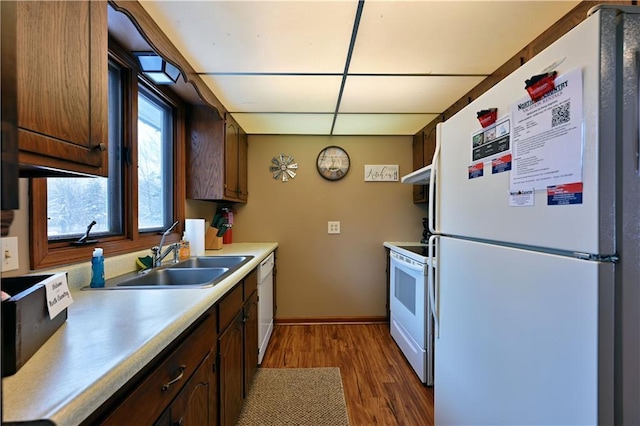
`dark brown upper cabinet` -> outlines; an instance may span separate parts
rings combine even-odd
[[[248,146],[247,135],[234,119],[227,113],[225,116],[225,182],[224,187],[225,199],[232,201],[246,202],[248,194],[247,181],[247,158]]]
[[[16,2],[1,2],[0,6],[1,28],[2,32],[0,40],[1,44],[1,62],[0,66],[1,74],[1,116],[2,120],[0,181],[1,185],[1,207],[3,211],[17,210],[19,206],[19,193],[18,188],[19,182],[17,136],[17,107],[16,90],[17,86],[16,69]],[[7,213],[2,215],[2,235],[6,236],[13,219],[13,214]]]
[[[225,114],[224,119],[220,117],[214,109],[207,106],[192,106],[189,110],[187,118],[187,132],[188,136],[187,153],[187,198],[201,200],[237,202],[247,202],[247,135],[229,114]]]
[[[436,139],[435,126],[431,129],[427,128],[423,129],[413,136],[413,169],[416,170],[428,165],[432,163],[433,157],[435,150]],[[428,189],[426,185],[413,185],[413,203],[428,203]]]
[[[106,177],[108,170],[108,98],[108,44],[107,3],[103,1],[77,2],[22,1],[15,3],[16,23],[15,28],[16,93],[13,107],[17,113],[17,135],[18,157],[21,176],[93,175]],[[3,25],[3,39],[6,33]]]

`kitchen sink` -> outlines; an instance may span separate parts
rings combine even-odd
[[[167,289],[204,288],[213,287],[254,257],[254,256],[206,256],[190,258],[181,262],[139,272],[127,274],[107,280],[104,288],[83,287],[82,290],[154,289]]]
[[[211,268],[224,267],[229,268],[244,264],[254,256],[211,256],[209,257],[194,257],[169,266],[170,269],[191,268]]]
[[[127,287],[136,286],[176,286],[180,287],[195,286],[211,286],[220,277],[229,271],[229,268],[181,268],[177,269],[169,268],[164,269],[157,269],[116,284],[119,287],[123,286]]]

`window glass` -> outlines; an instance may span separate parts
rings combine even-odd
[[[173,138],[172,108],[160,99],[140,86],[138,101],[138,222],[140,231],[146,231],[165,228],[172,223],[173,185],[173,158],[172,154]]]
[[[108,219],[107,178],[49,178],[47,182],[48,214],[48,235],[50,239],[66,238],[84,234],[89,223],[96,220],[96,225],[92,228],[92,232],[108,232]]]

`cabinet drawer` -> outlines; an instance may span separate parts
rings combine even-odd
[[[245,277],[244,282],[244,301],[248,300],[252,293],[257,290],[257,270],[254,269],[249,275]]]
[[[167,357],[159,366],[149,373],[143,380],[109,416],[102,424],[111,425],[134,424],[151,424],[158,418],[184,386],[213,347],[217,339],[216,325],[217,321],[214,312],[210,312],[201,324],[194,329]]]
[[[237,285],[234,289],[225,296],[223,300],[219,302],[218,310],[219,310],[219,327],[220,333],[227,328],[227,327],[242,308],[243,304],[243,285]]]

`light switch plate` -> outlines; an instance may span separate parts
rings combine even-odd
[[[5,272],[18,269],[19,268],[18,247],[18,241],[17,237],[2,237],[1,240],[1,246],[2,246],[0,254],[2,258],[1,267],[2,272]]]
[[[338,221],[329,221],[328,224],[328,234],[340,234],[340,222]]]

